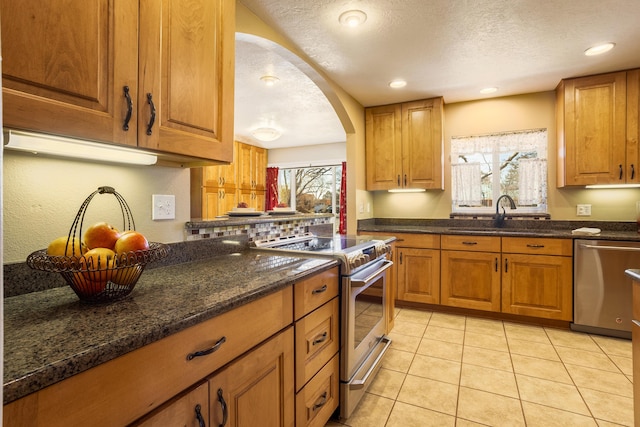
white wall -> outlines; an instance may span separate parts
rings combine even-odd
[[[297,147],[273,149],[268,150],[268,166],[271,167],[289,168],[294,167],[309,167],[341,164],[341,162],[346,161],[346,142],[329,144],[312,145],[301,147]]]
[[[81,205],[87,197],[100,186],[111,186],[124,197],[131,209],[137,230],[146,235],[149,240],[167,243],[183,241],[185,222],[190,221],[190,204],[189,200],[190,174],[188,169],[153,166],[134,166],[112,165],[70,160],[46,158],[32,155],[5,151],[3,162],[3,195],[4,199],[3,220],[3,263],[24,262],[31,252],[44,248],[55,238],[67,235]],[[95,195],[87,211],[83,228],[103,219],[118,228],[122,228],[123,222],[118,202],[111,194]],[[176,220],[151,221],[151,198],[152,194],[173,194],[176,198]]]

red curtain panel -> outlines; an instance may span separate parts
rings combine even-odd
[[[346,162],[342,162],[342,175],[340,193],[340,199],[339,206],[340,204],[339,219],[339,234],[346,234],[347,232],[347,175],[346,177],[347,169]]]
[[[279,167],[267,167],[266,188],[266,204],[265,208],[267,211],[271,210],[278,205],[278,179]]]

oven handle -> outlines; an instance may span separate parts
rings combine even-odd
[[[385,354],[389,346],[391,345],[392,341],[385,336],[380,340],[385,342],[384,348],[380,352],[362,379],[353,381],[349,383],[349,389],[358,389],[362,388],[366,384],[374,370],[378,367],[380,361]]]
[[[372,274],[363,279],[351,278],[350,282],[353,287],[362,287],[366,285],[371,282],[374,278],[382,273],[393,265],[393,262],[389,260],[385,260],[381,265],[382,266]]]

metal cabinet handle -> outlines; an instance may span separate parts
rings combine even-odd
[[[404,178],[404,185],[406,188],[407,184],[407,176],[405,173]]]
[[[474,241],[463,241],[462,244],[465,245],[477,245],[478,243]]]
[[[400,175],[397,175],[397,186],[400,187],[401,182]]]
[[[635,171],[634,164],[631,164],[631,179],[633,180],[635,177]]]
[[[508,272],[508,260],[509,259],[505,258],[505,273]]]
[[[402,264],[403,262],[403,254],[401,251],[399,254],[399,263]]]
[[[526,246],[529,248],[543,248],[546,246],[539,244],[527,244]]]
[[[152,128],[155,121],[156,115],[156,109],[152,99],[152,95],[151,93],[147,93],[147,101],[150,107],[151,111],[150,119],[148,124],[147,127],[146,134],[148,135],[152,135]]]
[[[206,427],[206,425],[203,417],[201,411],[201,405],[199,404],[198,403],[195,407],[196,419],[198,420],[199,426],[200,427]]]
[[[326,284],[321,287],[313,290],[312,291],[311,293],[315,295],[315,294],[319,294],[324,292],[327,291],[328,288]]]
[[[622,180],[623,176],[623,167],[621,163],[619,166],[619,179]]]
[[[129,87],[125,85],[123,88],[124,96],[126,100],[127,104],[127,113],[124,120],[123,125],[123,130],[128,132],[129,128],[129,124],[132,114],[133,108],[133,104],[129,91]]]
[[[219,425],[219,427],[223,427],[226,425],[228,416],[228,408],[223,396],[223,392],[221,388],[219,388],[217,392],[218,398],[218,400],[222,408],[223,415],[223,419],[222,424]]]
[[[326,331],[319,335],[319,338],[317,338],[312,341],[312,345],[314,346],[323,342],[327,340],[328,335]]]
[[[327,403],[327,392],[325,391],[319,398],[316,402],[312,407],[312,411],[315,411],[323,406]]]
[[[187,360],[189,361],[197,357],[205,356],[210,354],[218,350],[223,343],[226,342],[226,337],[224,336],[219,340],[217,341],[215,345],[210,348],[203,350],[194,352],[187,355]]]
[[[495,271],[498,272],[499,265],[498,264],[498,259],[496,256],[495,261]]]

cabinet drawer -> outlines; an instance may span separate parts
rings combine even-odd
[[[339,298],[334,299],[295,323],[296,377],[296,391],[300,390],[321,367],[339,351]]]
[[[206,382],[193,389],[171,400],[155,411],[132,425],[132,427],[159,427],[175,425],[192,426],[197,425],[200,420],[209,420],[209,390],[208,383]]]
[[[535,254],[546,255],[572,256],[573,252],[573,241],[569,239],[537,238],[527,237],[502,237],[502,253],[509,253]]]
[[[442,235],[441,241],[443,250],[457,250],[479,252],[500,252],[501,248],[501,244],[500,237],[490,236],[456,235]]]
[[[300,427],[304,426],[309,427],[323,427],[329,419],[339,404],[339,355],[335,355],[309,382],[296,396],[296,426]]]
[[[427,249],[440,249],[440,235],[436,234],[402,233],[389,233],[396,237],[396,246],[401,247],[426,248]]]
[[[53,427],[77,425],[105,426],[127,425],[150,411],[292,323],[292,288],[288,287],[160,340],[50,386],[9,404],[4,407],[4,420],[29,413],[34,425]],[[226,341],[216,350],[205,356],[188,359],[187,355],[212,348],[224,336]],[[72,405],[77,409],[59,411]]]
[[[299,282],[294,285],[295,301],[294,309],[295,319],[297,320],[338,295],[339,291],[338,270],[338,266],[332,269]]]

